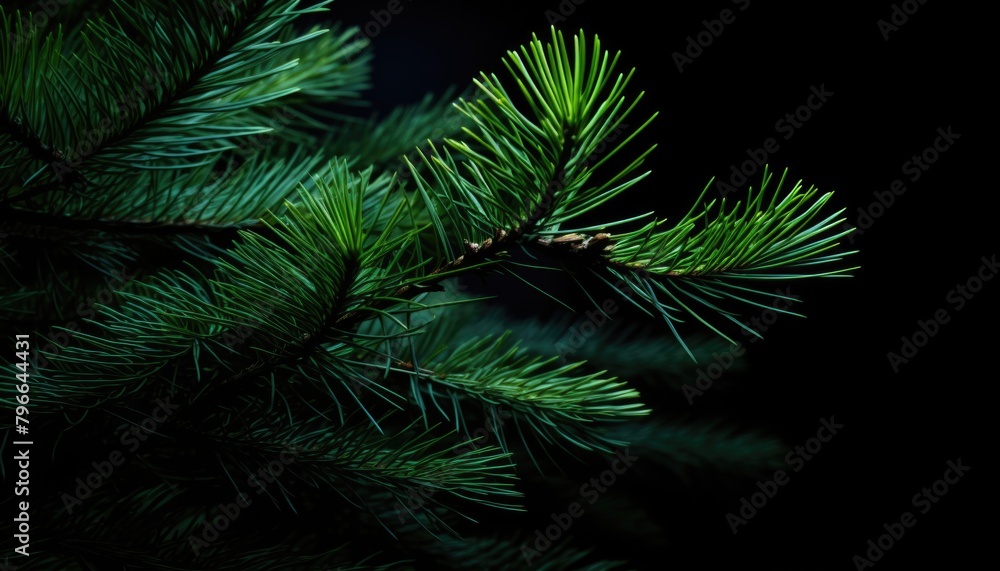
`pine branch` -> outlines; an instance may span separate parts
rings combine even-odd
[[[0,107],[14,123],[35,125],[31,138],[41,141],[34,147],[51,151],[38,157],[47,164],[13,187],[20,190],[3,198],[0,211],[9,218],[15,205],[44,201],[36,207],[66,217],[88,217],[75,201],[82,196],[100,197],[122,209],[138,188],[162,188],[163,182],[153,178],[140,185],[141,177],[165,176],[154,172],[165,168],[181,188],[166,194],[172,201],[183,200],[184,188],[203,188],[218,154],[233,147],[233,141],[270,132],[270,128],[247,122],[244,111],[295,93],[296,86],[278,83],[268,91],[247,89],[287,70],[298,62],[275,63],[289,49],[322,36],[322,29],[279,43],[267,43],[268,36],[301,15],[321,11],[326,1],[306,10],[295,10],[295,2],[249,1],[230,4],[221,19],[210,2],[171,11],[172,25],[157,24],[164,6],[148,5],[139,8],[118,4],[116,20],[93,21],[86,50],[73,61],[62,61],[56,41],[43,62],[20,69],[11,66],[0,95]],[[13,66],[26,59],[36,45],[13,46],[7,60]],[[71,92],[67,104],[52,108],[49,92]],[[185,66],[171,67],[164,60],[180,52],[189,56]],[[23,73],[35,74],[26,83],[39,86],[37,94],[20,87]],[[227,208],[257,206],[253,200],[234,201],[228,196]],[[316,75],[329,71],[330,63],[324,59],[309,69]],[[154,220],[168,216],[163,210],[151,209],[142,215]],[[263,209],[275,206],[274,189],[258,196],[271,196]],[[125,92],[130,86],[143,90],[141,98]],[[134,212],[137,204],[150,207],[149,200],[130,201]],[[255,216],[248,211],[235,217],[237,222]],[[123,189],[117,197],[114,188]]]
[[[462,262],[451,238],[456,235],[471,243],[484,242],[477,249],[489,255],[534,237],[535,231],[556,227],[568,218],[588,210],[577,206],[627,175],[642,161],[642,157],[610,180],[591,188],[586,184],[594,168],[586,162],[597,147],[628,116],[638,99],[625,108],[624,91],[629,79],[620,77],[612,84],[611,79],[617,57],[610,61],[596,39],[588,61],[586,40],[582,34],[574,38],[574,55],[572,62],[562,35],[553,30],[553,44],[546,45],[536,39],[519,54],[510,51],[506,63],[533,112],[531,117],[519,110],[496,76],[482,76],[476,84],[483,97],[474,102],[460,102],[459,109],[475,127],[465,130],[465,141],[447,140],[445,149],[432,148],[431,154],[420,156],[430,175],[423,175],[411,164],[414,180],[432,218],[443,252],[452,267]],[[624,189],[638,181],[637,177],[619,185]],[[613,155],[623,142],[607,155]]]
[[[674,327],[685,315],[693,318],[731,343],[735,342],[703,317],[696,308],[701,307],[734,323],[749,333],[759,337],[759,333],[737,319],[736,314],[719,306],[720,302],[731,300],[754,307],[771,308],[767,300],[775,294],[756,285],[761,282],[808,278],[846,276],[853,268],[838,267],[843,258],[856,252],[838,251],[840,239],[851,231],[843,231],[843,209],[830,214],[822,213],[833,193],[817,196],[814,188],[804,189],[799,182],[786,194],[782,193],[784,174],[772,193],[767,190],[773,176],[766,171],[759,193],[750,192],[744,204],[738,203],[729,211],[722,202],[717,213],[713,213],[714,200],[698,211],[697,206],[671,229],[660,231],[661,221],[654,221],[637,230],[616,236],[592,271],[626,298],[642,307],[633,297],[639,299],[663,318],[693,360],[693,355]],[[775,310],[792,315],[799,314],[775,308]],[[763,200],[770,193],[769,203]]]
[[[439,141],[458,132],[467,122],[464,117],[456,111],[454,98],[451,90],[436,98],[429,94],[416,104],[398,107],[383,118],[374,115],[363,121],[347,124],[333,136],[325,147],[330,155],[349,157],[357,166],[377,165],[395,167],[401,177],[409,175],[402,158],[427,143]]]
[[[69,404],[67,399],[94,398],[101,400],[126,388],[133,392],[162,376],[176,383],[200,370],[199,355],[202,350],[223,360],[233,376],[300,354],[304,336],[321,335],[332,319],[329,307],[352,307],[351,286],[367,263],[381,262],[406,236],[391,239],[386,235],[365,251],[366,230],[360,218],[363,180],[350,189],[346,170],[335,171],[329,186],[320,182],[322,196],[317,199],[303,192],[304,207],[289,205],[289,220],[274,227],[284,246],[255,234],[244,234],[244,240],[217,262],[217,278],[208,280],[196,272],[165,272],[122,294],[125,300],[118,308],[105,308],[97,332],[77,334],[78,344],[65,348],[58,357],[40,352],[52,364],[40,370],[36,382],[49,388],[49,404]],[[249,323],[256,324],[254,354],[237,356],[223,336]],[[363,281],[363,286],[378,289],[382,279],[394,279],[389,267]],[[144,342],[143,362],[134,363],[135,342]],[[314,259],[317,263],[301,268],[300,259]],[[263,309],[267,309],[265,322],[261,322]],[[94,354],[102,355],[95,363]]]
[[[439,317],[442,326],[450,322],[461,324],[453,335],[455,339],[466,339],[474,336],[502,334],[507,331],[516,331],[519,347],[527,353],[538,356],[558,355],[563,363],[569,359],[585,361],[589,370],[615,371],[618,375],[631,381],[647,380],[650,388],[660,386],[665,382],[678,385],[692,369],[691,361],[680,344],[667,346],[651,327],[641,326],[618,314],[620,299],[608,298],[615,302],[615,311],[605,316],[602,309],[592,310],[585,314],[571,313],[546,319],[514,319],[498,308],[490,308],[466,304],[453,306],[446,314]],[[699,362],[727,349],[727,345],[720,340],[705,337],[689,343]],[[432,293],[426,298],[427,302],[442,298],[454,299],[461,296],[455,293]],[[600,307],[601,303],[594,301],[594,305]],[[740,363],[734,363],[733,367],[740,367]]]
[[[611,62],[597,40],[588,61],[586,41],[582,33],[574,39],[574,57],[572,63],[562,35],[553,29],[553,44],[546,46],[536,39],[522,50],[526,59],[510,51],[507,63],[536,114],[534,121],[519,111],[494,75],[476,82],[484,97],[473,103],[461,101],[457,107],[477,129],[464,129],[471,143],[447,139],[446,145],[464,158],[462,162],[452,153],[432,145],[430,154],[419,153],[426,175],[414,164],[407,161],[420,198],[421,212],[426,213],[438,238],[438,249],[426,258],[444,261],[430,272],[400,287],[391,298],[408,299],[426,291],[426,287],[451,276],[496,264],[498,258],[512,248],[538,238],[538,232],[555,227],[597,205],[588,200],[609,190],[619,193],[640,180],[641,176],[621,182],[640,164],[650,149],[617,175],[593,187],[586,185],[592,170],[604,162],[591,166],[587,161],[599,144],[618,128],[639,100],[625,108],[624,91],[629,79],[621,77],[610,83],[617,56]],[[346,331],[369,317],[363,314],[347,313],[338,324]],[[454,236],[464,236],[465,250],[456,250]],[[605,155],[605,160],[627,143],[631,136]],[[393,304],[389,301],[374,308],[388,310]],[[549,101],[560,102],[555,108],[549,108]],[[582,210],[575,205],[582,202],[587,204]]]
[[[535,568],[617,568],[567,539],[541,556],[524,551],[524,534],[457,533],[479,506],[520,511],[515,458],[534,457],[529,439],[569,451],[606,451],[632,444],[682,474],[693,468],[756,469],[776,450],[774,440],[706,425],[635,421],[649,414],[635,390],[602,369],[602,360],[629,374],[681,366],[676,354],[642,340],[629,345],[647,366],[623,364],[618,327],[608,325],[581,351],[594,361],[561,362],[543,342],[562,322],[521,335],[532,323],[464,311],[474,299],[430,296],[453,277],[494,272],[522,277],[518,248],[574,281],[587,271],[645,312],[661,316],[671,329],[688,317],[719,333],[710,315],[738,322],[729,305],[762,306],[760,282],[843,274],[838,215],[823,214],[830,197],[796,185],[788,194],[763,188],[735,206],[699,205],[673,226],[642,216],[582,227],[581,220],[644,179],[639,169],[653,148],[615,162],[655,116],[627,125],[643,95],[628,95],[632,72],[617,72],[618,58],[581,32],[569,42],[559,31],[506,55],[507,78],[481,74],[474,98],[428,100],[382,119],[358,120],[350,112],[369,83],[369,54],[351,29],[297,31],[296,24],[323,11],[330,1],[258,0],[130,3],[117,0],[109,13],[91,18],[74,37],[27,32],[19,15],[0,10],[0,32],[22,34],[25,40],[0,44],[0,228],[6,289],[0,310],[20,318],[32,334],[32,436],[54,443],[55,488],[70,489],[96,465],[73,451],[123,443],[122,435],[142,433],[142,446],[70,512],[71,495],[44,497],[42,513],[61,514],[34,539],[46,553],[32,563],[63,569],[132,568],[292,569],[331,566],[394,568],[419,558],[447,568],[513,567],[531,556]],[[126,263],[142,262],[140,275],[81,323],[46,329],[91,283]],[[239,497],[244,484],[261,489],[261,501],[215,540],[196,542],[214,522],[220,498]],[[148,402],[176,403],[148,429]],[[258,470],[278,457],[284,477],[268,479]],[[393,555],[374,555],[362,542],[384,543],[387,533]],[[496,442],[478,441],[474,428],[487,430]],[[182,255],[182,263],[164,262],[163,251]],[[73,331],[69,345],[45,344]],[[16,406],[10,386],[0,403]]]
[[[266,529],[262,515],[272,516],[267,510],[252,503],[243,507],[222,531],[215,530],[216,540],[204,541],[205,529],[212,526],[210,515],[219,518],[219,505],[198,497],[191,489],[174,483],[158,482],[136,490],[118,494],[98,492],[88,500],[88,509],[76,511],[74,518],[63,518],[53,521],[52,527],[37,532],[39,551],[32,553],[30,564],[17,568],[86,571],[114,566],[124,569],[174,571],[187,569],[256,570],[261,571],[339,568],[348,569],[407,569],[405,562],[393,562],[393,558],[374,554],[365,546],[341,540],[330,542],[330,531],[296,524],[294,520],[286,520],[287,529]],[[302,551],[289,553],[293,545]],[[388,562],[370,561],[377,558]]]
[[[470,411],[463,411],[469,401],[484,411],[484,416],[493,420],[501,445],[506,449],[503,425],[496,422],[502,410],[525,437],[529,433],[543,443],[559,445],[566,441],[582,449],[609,451],[625,442],[609,438],[605,431],[606,425],[649,414],[638,400],[639,394],[614,378],[605,377],[606,370],[587,374],[581,371],[582,362],[556,365],[557,357],[531,357],[510,342],[511,331],[495,336],[460,337],[462,330],[447,326],[456,317],[445,313],[424,334],[416,338],[410,351],[403,351],[409,360],[395,359],[390,370],[411,377],[413,397],[425,420],[436,410],[465,434],[472,433],[464,418]],[[446,403],[443,408],[437,399],[443,399]]]
[[[599,142],[609,137],[638,101],[625,108],[624,90],[629,78],[620,76],[612,85],[610,79],[614,62],[595,45],[588,67],[582,57],[586,47],[582,36],[575,38],[572,63],[562,37],[554,32],[550,46],[537,41],[522,50],[524,58],[512,52],[506,62],[525,96],[535,120],[517,109],[497,78],[484,76],[477,84],[489,99],[461,107],[477,129],[465,131],[468,142],[448,141],[449,148],[461,154],[461,161],[445,149],[422,157],[431,177],[412,171],[448,261],[430,275],[448,275],[472,262],[481,263],[496,258],[517,245],[543,250],[578,261],[645,312],[651,309],[664,319],[691,358],[695,358],[674,326],[685,314],[734,343],[694,308],[700,305],[737,324],[733,313],[717,304],[727,299],[762,307],[753,297],[768,294],[735,283],[747,279],[778,279],[842,275],[850,270],[810,271],[812,266],[837,262],[851,252],[830,253],[847,232],[839,230],[841,211],[824,217],[819,213],[832,195],[819,196],[797,184],[780,202],[781,182],[768,203],[763,201],[771,175],[765,174],[762,191],[731,212],[723,210],[711,220],[711,202],[700,215],[694,209],[670,231],[660,231],[661,220],[614,237],[604,231],[589,237],[561,227],[615,197],[642,178],[627,178],[650,151],[639,156],[621,172],[600,183],[589,184],[593,171],[615,154],[635,133],[592,166],[586,161]],[[464,254],[455,250],[450,235],[467,236]],[[603,228],[620,226],[636,219],[604,224]],[[410,293],[405,287],[396,294],[401,298]],[[697,224],[705,223],[705,230],[696,231]]]
[[[396,502],[407,501],[409,492],[420,487],[502,509],[520,509],[513,499],[522,495],[513,488],[514,475],[508,454],[493,446],[459,450],[463,444],[433,427],[419,432],[415,423],[402,426],[387,436],[375,434],[367,423],[351,419],[337,429],[304,416],[287,418],[245,397],[234,410],[207,419],[201,424],[207,428],[200,433],[215,444],[216,454],[232,479],[244,481],[270,460],[287,454],[292,460],[286,469],[299,485],[321,491],[332,490],[353,505],[367,505],[366,497],[359,491],[379,490],[392,496]],[[295,510],[293,496],[305,495],[304,487],[294,494],[280,481],[273,501],[278,505],[286,504]],[[377,422],[381,426],[392,426],[391,417],[384,417]]]

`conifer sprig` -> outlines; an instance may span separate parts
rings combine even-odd
[[[414,396],[425,417],[433,410],[439,411],[465,433],[470,433],[460,409],[462,399],[470,399],[485,407],[486,418],[496,417],[500,410],[509,412],[519,428],[544,443],[561,446],[565,441],[585,450],[611,451],[615,446],[623,446],[625,441],[608,438],[601,424],[619,422],[650,413],[639,401],[638,392],[602,371],[587,373],[581,371],[582,362],[557,364],[557,357],[543,358],[527,355],[508,339],[510,334],[495,337],[487,336],[466,341],[447,339],[445,345],[438,344],[434,352],[423,357],[419,364],[396,369],[410,374],[419,384]],[[451,400],[450,414],[435,401],[439,398]]]
[[[521,250],[574,284],[588,271],[648,314],[661,316],[680,340],[677,324],[690,319],[728,339],[715,320],[739,321],[732,306],[764,306],[765,281],[844,275],[840,212],[826,213],[832,197],[798,185],[785,192],[766,171],[761,189],[735,204],[699,204],[673,225],[645,216],[582,223],[646,177],[641,168],[654,148],[630,152],[629,145],[656,116],[637,119],[643,94],[631,94],[632,74],[594,37],[557,32],[506,54],[507,77],[483,73],[450,110],[451,95],[367,122],[347,115],[369,83],[370,56],[352,30],[295,27],[324,10],[330,1],[234,0],[177,3],[116,1],[106,16],[93,18],[65,41],[61,30],[26,35],[20,16],[0,9],[0,31],[22,39],[0,46],[0,232],[15,234],[0,259],[11,285],[0,297],[0,308],[33,332],[32,430],[56,442],[57,486],[69,490],[94,464],[64,451],[76,443],[116,446],[123,426],[142,425],[143,446],[98,490],[37,542],[64,568],[293,568],[297,565],[367,565],[372,554],[354,542],[386,531],[401,542],[401,553],[379,556],[371,568],[387,568],[423,556],[452,568],[520,563],[519,535],[485,533],[461,542],[457,530],[475,506],[520,511],[522,455],[536,462],[535,441],[557,466],[574,453],[644,445],[652,460],[681,469],[709,465],[754,469],[776,448],[770,439],[734,437],[712,425],[683,426],[641,421],[651,413],[630,383],[602,365],[622,362],[615,325],[601,331],[575,359],[558,351],[557,323],[520,335],[527,323],[463,312],[481,299],[433,296],[449,278],[498,272],[522,278]],[[198,555],[187,540],[203,529],[220,493],[233,498],[264,464],[291,453],[261,506]],[[143,270],[74,328],[62,318],[88,280],[126,262]],[[649,362],[624,371],[649,377],[651,369],[681,370],[677,353],[645,344],[632,349]],[[584,565],[597,557],[567,542],[548,551],[538,568]],[[183,258],[174,265],[144,254],[140,238]],[[147,430],[148,402],[175,403]],[[0,394],[4,407],[18,406],[10,387]],[[261,534],[261,521],[282,526],[282,533]],[[60,498],[45,498],[47,512],[61,511]],[[712,345],[686,347],[688,355],[704,354]],[[595,561],[592,568],[616,568],[617,561]]]
[[[497,77],[483,75],[477,85],[486,98],[457,105],[472,123],[460,140],[447,139],[447,146],[422,157],[429,174],[425,177],[414,169],[414,178],[441,243],[441,255],[450,260],[439,269],[452,270],[473,260],[495,260],[518,245],[575,259],[646,313],[661,315],[691,358],[695,358],[674,325],[691,317],[732,343],[732,339],[701,314],[707,310],[747,329],[723,303],[728,300],[759,307],[769,294],[758,287],[740,285],[741,281],[846,275],[849,270],[835,265],[850,253],[835,249],[846,232],[841,229],[843,211],[825,213],[831,193],[821,194],[798,183],[788,192],[783,191],[784,174],[774,191],[769,190],[772,176],[766,170],[760,191],[727,210],[724,199],[715,213],[715,201],[694,208],[671,228],[664,230],[664,220],[653,220],[640,228],[615,234],[605,231],[624,227],[643,217],[623,219],[567,232],[566,225],[622,193],[646,175],[632,176],[652,149],[640,154],[623,169],[609,176],[596,171],[650,122],[651,118],[592,165],[588,160],[600,142],[614,133],[640,100],[624,96],[631,74],[614,76],[616,58],[601,50],[597,40],[588,56],[584,35],[574,37],[572,56],[561,34],[555,31],[548,45],[536,39],[519,53],[510,52],[505,62],[526,101],[527,110],[520,110]],[[456,234],[467,244],[464,251],[457,248]],[[516,266],[508,263],[502,269],[517,274]]]
[[[319,2],[305,9],[288,0],[239,0],[232,2],[170,4],[117,2],[110,17],[92,21],[85,33],[84,45],[70,56],[61,51],[61,33],[31,35],[29,41],[3,45],[0,91],[0,142],[5,140],[0,173],[5,192],[0,198],[0,216],[13,218],[15,212],[64,218],[71,224],[85,222],[95,227],[140,232],[166,225],[230,225],[251,223],[286,198],[317,161],[280,144],[274,155],[248,157],[252,164],[240,178],[220,177],[215,167],[225,152],[280,129],[286,138],[294,129],[264,117],[261,112],[305,89],[313,105],[355,98],[367,85],[367,57],[352,58],[360,47],[348,32],[330,36],[323,28],[292,36],[288,28],[297,17],[321,12],[329,2]],[[324,57],[308,59],[308,70],[293,74],[303,49],[324,48]],[[6,32],[21,33],[16,15],[3,15]],[[305,118],[308,108],[301,100],[292,117]]]

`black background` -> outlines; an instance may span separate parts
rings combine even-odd
[[[659,144],[646,164],[654,173],[614,208],[622,215],[654,210],[674,217],[686,210],[712,176],[729,178],[729,167],[772,136],[781,147],[767,159],[773,169],[789,169],[790,177],[836,193],[832,202],[852,221],[898,178],[908,187],[855,241],[855,278],[794,283],[806,320],[782,316],[745,357],[748,368],[700,397],[692,408],[681,403],[661,413],[695,419],[723,418],[736,426],[766,430],[794,447],[816,434],[821,418],[833,417],[845,427],[734,536],[723,517],[756,489],[754,481],[717,479],[685,487],[654,473],[641,474],[663,536],[631,542],[597,536],[592,543],[611,556],[649,561],[656,568],[701,568],[724,562],[779,569],[854,569],[853,559],[905,511],[915,512],[910,498],[942,477],[948,460],[960,459],[972,469],[875,564],[876,569],[904,569],[921,562],[968,568],[985,550],[995,514],[990,488],[992,426],[986,408],[996,382],[994,301],[1000,280],[989,281],[959,312],[946,297],[998,251],[993,229],[996,160],[986,153],[988,76],[996,70],[983,48],[988,37],[985,9],[929,0],[886,40],[876,23],[893,15],[892,2],[870,2],[860,8],[832,3],[749,3],[744,12],[731,2],[646,4],[587,0],[557,24],[563,31],[596,33],[610,50],[621,50],[623,66],[637,68],[632,88],[646,92],[640,114],[661,113],[640,144]],[[549,31],[546,10],[558,11],[560,2],[422,2],[411,2],[372,38],[377,59],[374,98],[380,108],[417,100],[427,91],[441,92],[448,85],[464,86],[481,71],[501,74],[503,53]],[[895,373],[886,357],[940,308],[952,317],[919,353]],[[672,57],[724,9],[733,9],[737,18],[680,73]],[[775,132],[775,122],[807,101],[812,85],[834,93],[788,140]],[[934,142],[939,127],[961,135],[916,182],[902,165]],[[332,16],[364,26],[387,2],[337,0]]]

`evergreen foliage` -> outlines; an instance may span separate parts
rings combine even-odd
[[[646,215],[584,223],[643,180],[650,151],[630,144],[655,116],[643,116],[631,75],[594,35],[553,33],[505,56],[502,74],[482,74],[463,97],[430,98],[377,119],[361,113],[373,59],[357,29],[308,27],[328,10],[329,1],[243,0],[122,2],[62,2],[67,28],[34,25],[27,13],[0,7],[0,228],[2,238],[0,316],[5,334],[31,333],[30,435],[52,453],[36,460],[52,483],[30,498],[32,513],[46,521],[32,532],[31,557],[12,562],[20,569],[322,569],[477,568],[521,564],[530,532],[473,525],[524,511],[524,482],[545,485],[540,476],[634,445],[679,474],[709,466],[754,471],[781,453],[772,439],[710,424],[667,422],[643,403],[638,390],[666,390],[690,363],[724,345],[697,335],[710,331],[730,343],[742,309],[767,306],[775,281],[845,275],[842,212],[830,209],[831,194],[765,174],[761,186],[736,203],[700,199],[678,222]],[[655,339],[620,319],[600,329],[595,341],[563,355],[552,349],[571,321],[520,321],[488,307],[488,298],[454,290],[457,278],[503,274],[532,285],[537,268],[552,270],[570,285],[596,281],[663,324]],[[568,540],[538,556],[537,568],[615,568],[620,564]],[[125,458],[94,487],[86,479],[111,453]],[[587,286],[591,306],[542,292],[576,311],[604,311]],[[6,381],[1,393],[4,410],[16,410],[19,393]],[[12,450],[12,414],[4,414],[3,458]],[[7,377],[20,372],[8,350]]]

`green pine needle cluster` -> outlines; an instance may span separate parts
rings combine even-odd
[[[402,569],[430,561],[439,569],[518,564],[526,530],[480,530],[473,522],[523,512],[524,483],[587,458],[634,446],[648,450],[648,461],[682,473],[707,466],[750,471],[774,461],[775,441],[709,424],[667,424],[645,404],[638,390],[668,390],[692,364],[723,345],[697,336],[700,328],[731,342],[741,307],[765,306],[773,281],[846,275],[842,211],[830,209],[831,196],[765,174],[761,188],[735,204],[701,200],[678,222],[645,215],[585,223],[644,179],[651,148],[634,148],[634,140],[656,115],[640,116],[642,95],[595,35],[553,33],[505,56],[502,75],[483,73],[463,97],[432,98],[378,118],[362,112],[374,59],[359,30],[312,24],[329,16],[330,1],[243,0],[61,3],[69,26],[39,25],[31,13],[0,8],[0,317],[5,332],[31,334],[30,423],[33,439],[49,448],[45,492],[30,497],[39,520],[23,569]],[[600,330],[590,343],[566,353],[555,348],[572,321],[516,320],[490,306],[488,297],[454,291],[463,276],[507,275],[531,285],[535,268],[552,270],[571,287],[594,279],[666,327],[651,332],[617,319]],[[618,562],[567,541],[538,559],[539,568],[617,568]],[[102,483],[79,495],[76,483],[112,452],[127,457]],[[605,311],[597,301],[583,306],[537,287],[559,304],[577,311]],[[5,382],[0,399],[8,412],[24,400]],[[246,504],[219,530],[220,505]],[[9,457],[13,421],[4,414],[3,456]],[[693,322],[695,343],[682,341],[682,322]]]

